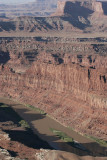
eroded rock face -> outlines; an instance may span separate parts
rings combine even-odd
[[[106,57],[107,45],[105,44],[92,43],[85,44],[81,42],[78,44],[71,39],[68,40],[72,43],[64,43],[64,39],[60,39],[55,42],[54,40],[46,38],[41,39],[36,38],[28,39],[15,39],[15,38],[10,41],[2,40],[1,45],[1,50],[5,52],[5,51],[9,50],[10,58],[5,65],[1,65],[0,80],[0,96],[6,96],[11,97],[29,104],[31,104],[44,110],[64,125],[73,127],[78,131],[85,134],[89,134],[101,138],[106,139],[107,129],[105,125],[107,122],[106,112],[107,104],[107,71],[106,73],[107,65],[107,55]],[[78,41],[82,41],[79,38]],[[93,41],[97,41],[94,38]]]
[[[80,12],[79,9],[80,8],[81,8],[81,12],[84,10],[82,9],[86,9],[85,13],[84,13],[85,15],[87,11],[88,13],[88,10],[92,10],[94,12],[102,14],[104,13],[103,9],[102,2],[98,2],[95,0],[81,0],[83,1],[79,0],[75,1],[76,0],[68,0],[68,1],[66,0],[62,1],[64,0],[59,0],[57,6],[57,10],[56,14],[60,15],[64,15],[66,12],[67,9],[68,11],[69,12],[67,13],[72,14],[72,12]],[[105,3],[106,5],[106,2]]]
[[[93,2],[92,5],[93,10],[98,13],[103,14],[104,14],[103,7],[102,8],[102,3],[100,2]]]
[[[79,1],[58,1],[58,7],[56,13],[52,14],[52,16],[48,17],[34,17],[32,14],[32,17],[27,16],[19,17],[11,19],[11,20],[5,17],[4,19],[2,18],[0,18],[0,32],[14,32],[14,34],[19,34],[18,32],[22,31],[25,33],[21,33],[26,35],[26,31],[28,33],[47,33],[52,31],[52,32],[56,31],[61,32],[61,34],[74,32],[74,31],[79,33],[83,32],[87,32],[90,33],[90,32],[94,33],[103,32],[101,33],[107,32],[107,13],[106,15],[107,6],[106,2],[104,3],[94,1],[96,0],[88,1],[83,0],[83,1],[77,0]],[[46,2],[45,5],[46,7]]]

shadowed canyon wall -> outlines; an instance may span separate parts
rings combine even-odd
[[[6,63],[1,62],[0,75],[0,95],[13,98],[26,103],[31,104],[44,110],[57,120],[66,126],[70,126],[81,133],[93,135],[101,138],[106,139],[106,134],[107,128],[105,124],[107,123],[107,116],[106,118],[107,108],[107,58],[106,53],[107,49],[107,45],[105,44],[102,45],[99,41],[105,41],[107,40],[102,38],[96,39],[90,39],[94,43],[89,42],[89,39],[75,39],[69,38],[69,44],[66,38],[44,38],[38,37],[36,38],[10,38],[12,39],[1,38],[0,51],[1,54],[9,53],[9,59],[6,59]],[[84,42],[82,41],[88,41],[88,43]]]
[[[80,10],[81,7],[82,11],[85,11],[84,14],[89,10],[98,14],[98,13],[103,14],[105,14],[107,8],[106,4],[107,6],[107,2],[99,2],[95,0],[76,0],[78,1],[72,0],[59,0],[57,4],[57,9],[56,14],[63,15],[66,13],[70,14],[73,12],[74,12],[75,15],[75,12],[78,12],[79,14]],[[67,9],[68,12],[65,12],[67,7],[68,11]]]

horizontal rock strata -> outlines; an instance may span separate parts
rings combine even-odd
[[[32,39],[32,41],[27,42],[23,41],[19,43],[16,39],[13,46],[13,42],[9,42],[3,41],[1,43],[2,54],[0,54],[2,57],[5,52],[8,53],[10,58],[1,63],[0,74],[0,95],[10,97],[26,103],[31,104],[46,111],[49,114],[64,125],[69,126],[82,133],[96,136],[100,138],[106,139],[107,135],[107,125],[106,127],[107,119],[106,115],[107,113],[107,75],[106,68],[107,70],[106,44],[102,46],[101,44],[87,44],[87,46],[81,42],[80,47],[78,43],[77,48],[73,50],[77,44],[71,43],[67,44],[69,48],[64,48],[64,43],[59,43],[43,42],[37,43],[39,42]],[[32,49],[28,50],[26,49],[31,46],[34,46],[38,49]],[[84,47],[88,48],[86,53],[86,49],[84,52]],[[6,46],[9,46],[7,51]],[[20,48],[17,50],[18,46]],[[102,47],[102,50],[99,49]],[[70,50],[68,49],[73,48]]]

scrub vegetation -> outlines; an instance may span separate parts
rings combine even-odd
[[[42,110],[31,105],[27,104],[25,106],[32,109],[33,110],[34,110],[40,113],[41,114],[46,115],[46,113]]]

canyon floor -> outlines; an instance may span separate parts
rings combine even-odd
[[[52,159],[61,157],[69,159],[72,157],[73,159],[77,159],[81,156],[81,159],[93,159],[92,156],[97,158],[94,159],[105,160],[106,158],[107,157],[103,158],[102,156],[106,155],[106,148],[99,145],[94,141],[90,140],[70,129],[60,125],[59,123],[47,116],[46,116],[35,110],[35,111],[29,108],[28,108],[24,105],[14,101],[8,99],[2,98],[0,98],[0,146],[1,150],[0,158],[4,160],[7,156],[8,157],[15,159],[19,158],[24,159],[33,160],[35,159],[40,160],[38,159],[48,160],[50,156]],[[77,141],[84,147],[82,148],[74,147],[61,140],[57,137],[50,131],[50,127],[63,131],[68,135],[72,137]],[[47,144],[49,144],[58,150],[62,150],[63,152],[54,151],[50,151],[53,149]],[[24,119],[27,123],[28,121],[28,124],[21,124],[20,126],[20,122]],[[30,125],[31,129],[29,127]],[[40,138],[37,137],[39,136]],[[74,155],[76,154],[77,156]]]
[[[54,148],[67,152],[47,151],[43,144],[39,147],[45,149],[41,151],[40,149],[31,147],[31,153],[27,153],[26,142],[24,147],[22,144],[23,152],[19,150],[17,154],[9,154],[12,156],[18,157],[22,159],[27,157],[29,159],[34,159],[36,152],[38,156],[46,153],[47,159],[53,154],[57,157],[61,157],[63,155],[66,160],[70,156],[79,159],[79,158],[83,159],[87,158],[92,159],[97,156],[97,159],[106,159],[107,154],[106,147],[102,147],[92,140],[86,138],[78,134],[86,135],[90,137],[94,137],[97,141],[101,140],[106,146],[107,134],[107,128],[106,123],[107,119],[106,115],[107,97],[106,87],[107,87],[106,81],[107,71],[106,73],[107,59],[107,37],[97,37],[94,35],[82,35],[75,37],[67,37],[61,36],[57,37],[49,36],[24,37],[19,34],[19,37],[12,36],[6,37],[5,35],[0,37],[0,61],[1,65],[0,80],[0,96],[10,98],[19,102],[35,106],[52,117],[54,120],[44,115],[38,114],[31,110],[17,103],[11,107],[16,110],[19,115],[29,123],[35,133],[41,138],[49,143]],[[59,139],[50,131],[51,126],[55,129],[65,132],[80,144],[85,147],[88,152],[71,146]],[[17,143],[15,151],[14,142],[9,142],[5,144],[4,140],[2,140],[1,150],[4,148],[10,151],[15,152],[20,145]],[[17,133],[16,129],[22,132],[26,130],[15,125],[14,132],[12,132],[7,126],[13,124],[7,121],[6,122],[6,127],[10,137]],[[1,103],[10,105],[9,101],[1,99]],[[5,124],[0,124],[4,125],[2,133],[5,135]],[[67,127],[73,128],[76,132],[70,131]],[[13,146],[10,148],[6,146]],[[22,137],[25,137],[25,133]],[[18,139],[14,140],[18,142]],[[68,155],[72,153],[74,155]],[[34,139],[32,135],[30,136]]]

